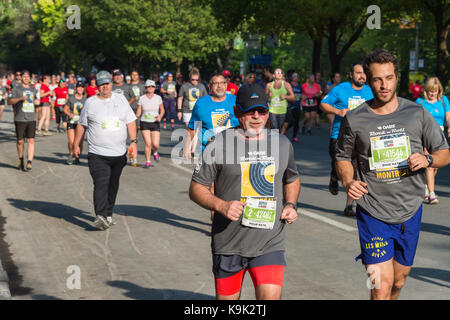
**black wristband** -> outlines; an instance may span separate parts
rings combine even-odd
[[[291,202],[285,202],[284,205],[284,207],[288,205],[291,205],[296,211],[297,209],[297,208],[296,204],[295,204]]]
[[[136,143],[137,145],[137,139],[132,139],[134,140],[130,140],[130,143]]]

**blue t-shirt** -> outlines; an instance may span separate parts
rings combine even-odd
[[[196,121],[201,121],[202,130],[202,134],[201,138],[202,142],[202,151],[211,137],[229,127],[235,127],[239,125],[239,120],[235,117],[233,108],[236,104],[236,95],[226,94],[226,99],[222,102],[214,102],[209,94],[197,100],[192,111],[192,115],[188,127],[189,129],[194,130]]]
[[[294,94],[296,98],[296,101],[294,102],[289,102],[289,108],[300,108],[301,105],[300,105],[302,89],[302,85],[300,83],[296,86],[295,86],[291,83],[290,83]]]
[[[450,104],[448,99],[446,96],[442,96],[444,97],[433,103],[429,103],[426,99],[420,98],[416,99],[416,103],[421,104],[426,110],[430,112],[430,113],[440,126],[443,126],[445,121],[445,116],[446,112],[450,112]]]
[[[373,94],[370,87],[364,84],[361,90],[357,90],[352,87],[351,82],[344,82],[334,87],[328,94],[321,102],[331,105],[336,108],[341,110],[347,108],[351,110],[355,109],[357,107],[366,101],[373,99]],[[332,129],[331,138],[336,139],[338,138],[341,122],[343,118],[337,115],[335,115]]]

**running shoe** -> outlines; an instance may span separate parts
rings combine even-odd
[[[146,167],[146,169],[151,167],[151,162],[146,162],[144,166],[145,169]]]
[[[25,171],[24,163],[23,160],[19,159],[19,162],[18,169],[22,171]]]
[[[110,226],[115,225],[117,224],[116,219],[111,216],[108,216],[107,219],[107,221]]]
[[[48,131],[44,131],[43,134],[43,136],[49,136],[54,135],[52,133]]]
[[[155,153],[153,156],[155,161],[158,162],[160,162],[160,158],[159,153]]]
[[[30,161],[28,161],[26,166],[26,170],[29,171],[33,170],[32,169],[32,162]]]
[[[297,143],[299,142],[299,139],[296,137],[295,138],[294,136],[293,141]]]
[[[36,130],[36,135],[41,136],[43,136],[44,135],[42,131],[40,130]]]
[[[301,130],[302,135],[306,134],[305,133],[306,128],[304,125]]]
[[[110,226],[110,225],[107,220],[107,219],[100,215],[97,215],[93,225],[102,230],[105,230],[109,228]]]
[[[73,163],[73,156],[71,155],[69,155],[67,160],[67,164],[70,165],[74,164]]]
[[[329,186],[329,190],[332,195],[337,195],[338,193],[338,181],[335,179],[334,178],[330,178]]]
[[[353,209],[352,205],[348,205],[344,210],[344,215],[350,217],[356,216],[356,214],[354,210]]]
[[[80,159],[75,157],[74,162],[73,160],[73,164],[79,165],[80,163]]]
[[[435,204],[439,203],[439,201],[437,195],[433,192],[429,194],[428,203],[431,204]]]
[[[428,204],[430,202],[429,197],[430,199],[430,195],[428,194],[427,193],[424,197],[424,198],[423,202]]]
[[[308,130],[307,133],[310,137],[312,135],[312,131],[310,130]]]
[[[59,128],[58,131],[59,133],[63,133],[66,131],[62,128]]]
[[[166,122],[163,123],[163,128],[166,129]]]

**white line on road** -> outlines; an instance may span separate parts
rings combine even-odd
[[[299,209],[299,216],[304,215],[311,218],[328,224],[348,232],[352,232],[358,230],[355,228],[347,225],[334,220],[320,215],[303,209]]]
[[[304,215],[313,219],[318,220],[345,231],[350,232],[356,231],[357,229],[348,225],[339,222],[329,218],[311,212],[303,209],[299,209],[299,215]],[[172,162],[169,162],[170,165],[177,168],[182,170],[192,175],[193,171],[194,170],[183,167]]]

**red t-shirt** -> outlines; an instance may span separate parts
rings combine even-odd
[[[40,89],[42,92],[43,90],[45,94],[46,93],[50,91],[49,87],[46,84],[42,83]],[[50,95],[43,97],[41,97],[41,103],[49,103],[50,101]]]
[[[317,106],[318,104],[317,98],[315,98],[315,95],[321,91],[321,90],[320,86],[316,83],[311,87],[307,84],[309,83],[304,83],[302,86],[302,94],[306,96],[307,98],[306,100],[302,100],[302,106],[309,107]]]
[[[55,92],[56,100],[55,105],[59,107],[63,107],[66,104],[67,100],[68,89],[67,87],[61,88],[62,87],[58,87],[53,91]]]
[[[233,83],[231,82],[229,82],[227,87],[226,92],[233,95],[237,95],[237,93],[239,89],[239,87]]]
[[[416,84],[417,85],[413,85],[412,90],[414,100],[415,99],[419,98],[420,96],[421,90],[422,92],[422,87],[420,85]]]
[[[91,97],[91,96],[95,95],[98,90],[97,86],[91,87],[92,86],[87,86],[86,89],[87,97]]]

